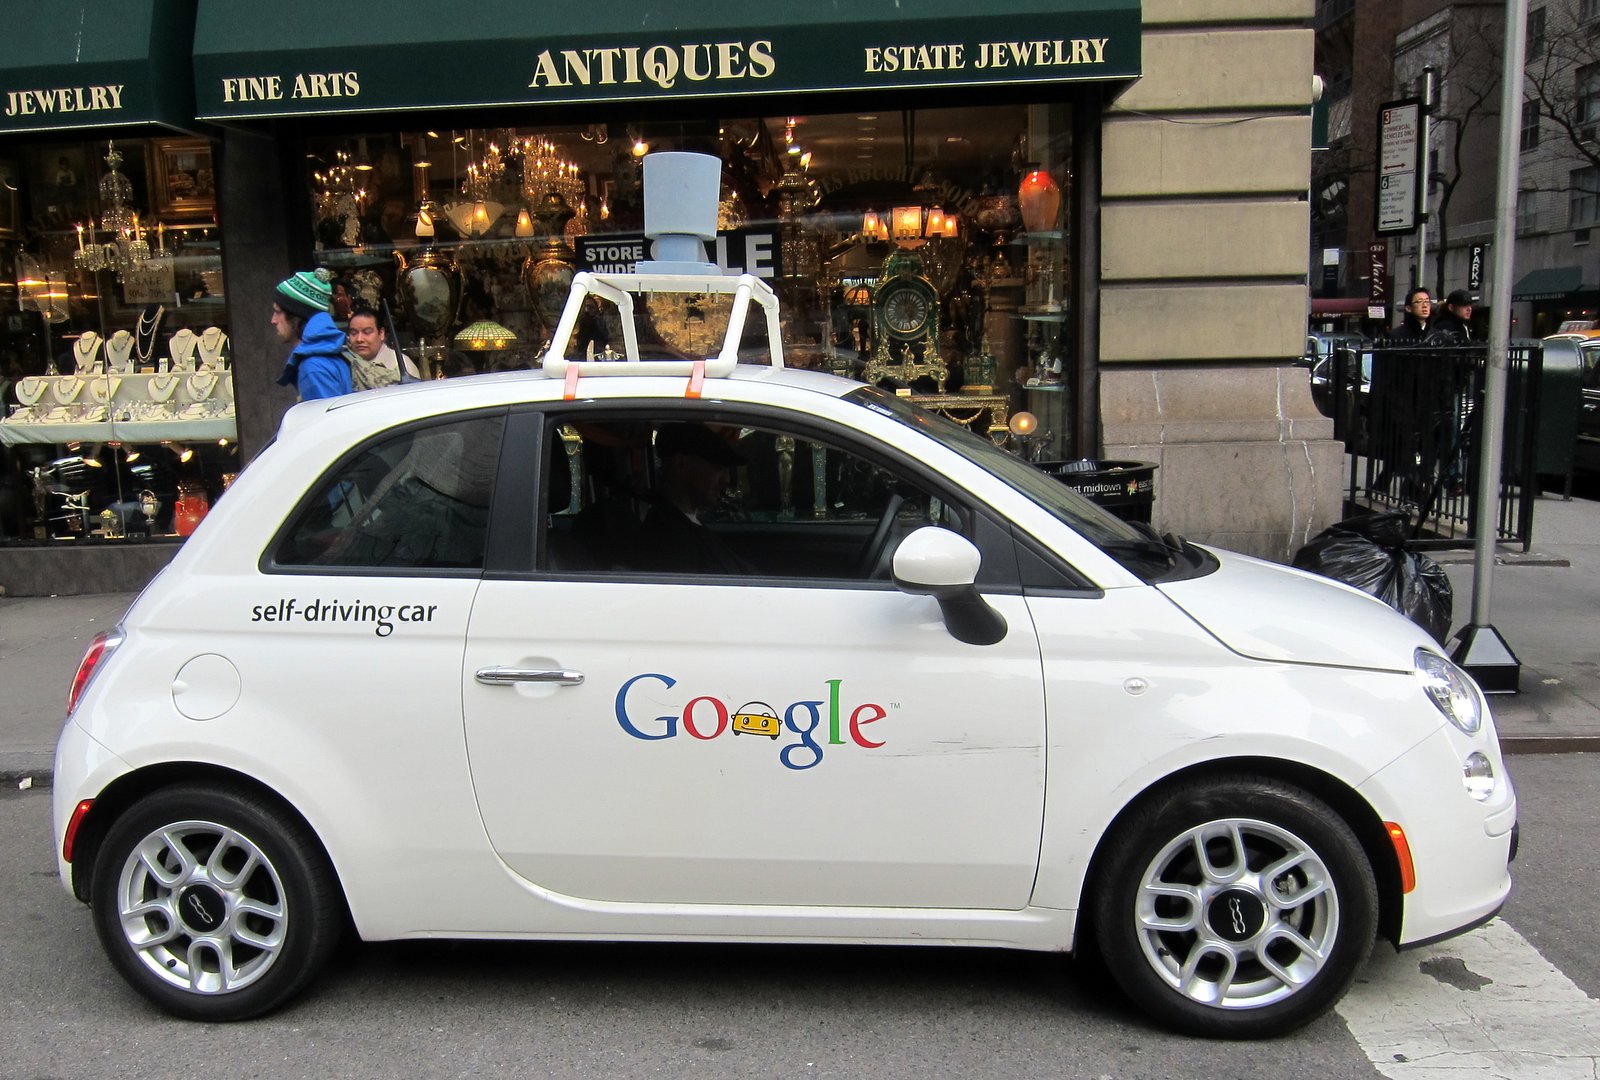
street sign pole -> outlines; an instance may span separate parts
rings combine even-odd
[[[1491,582],[1497,535],[1511,313],[1511,281],[1515,236],[1515,208],[1518,179],[1525,38],[1528,0],[1506,0],[1498,174],[1487,358],[1481,428],[1471,623],[1458,633],[1451,657],[1474,676],[1486,692],[1515,693],[1519,689],[1520,662],[1490,621]]]
[[[1429,195],[1431,178],[1429,165],[1430,149],[1430,117],[1432,109],[1434,85],[1434,69],[1430,66],[1423,69],[1418,131],[1418,172],[1419,176],[1416,274],[1413,287],[1428,288],[1426,271]],[[1440,303],[1442,298],[1434,297],[1435,303]]]

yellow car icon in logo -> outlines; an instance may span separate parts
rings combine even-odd
[[[735,735],[746,733],[766,736],[776,740],[780,735],[780,720],[771,706],[759,701],[752,701],[738,708],[732,719],[731,729]]]

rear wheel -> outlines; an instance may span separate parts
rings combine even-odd
[[[273,1009],[303,988],[327,959],[342,930],[342,913],[332,872],[320,847],[301,824],[266,802],[230,789],[194,786],[165,789],[140,800],[112,825],[95,861],[91,898],[95,926],[112,963],[134,988],[167,1011],[186,1018],[211,1021],[244,1019]]]
[[[1326,804],[1299,788],[1274,781],[1240,776],[1212,779],[1175,787],[1138,809],[1105,844],[1108,855],[1094,902],[1095,939],[1113,976],[1132,998],[1167,1025],[1194,1034],[1228,1037],[1267,1037],[1291,1031],[1327,1011],[1344,994],[1375,938],[1378,903],[1372,868],[1351,829]]]

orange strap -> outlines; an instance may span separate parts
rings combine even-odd
[[[579,370],[576,363],[570,363],[565,374],[563,399],[569,401],[576,399],[579,376]]]
[[[686,398],[699,399],[702,395],[705,374],[705,359],[694,360],[693,369],[685,393]]]

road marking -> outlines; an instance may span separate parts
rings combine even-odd
[[[1379,1073],[1394,1080],[1459,1080],[1470,1073],[1530,1080],[1593,1080],[1600,1072],[1600,1003],[1590,998],[1509,925],[1498,919],[1473,932],[1431,947],[1399,953],[1380,941],[1358,979],[1337,1010]]]

